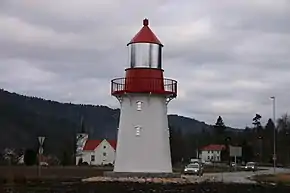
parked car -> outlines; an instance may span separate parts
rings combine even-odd
[[[205,165],[209,165],[207,166],[213,165],[213,162],[209,161],[204,161],[203,164]]]
[[[248,162],[247,164],[246,162],[245,170],[250,171],[255,171],[259,168],[257,168],[257,164],[254,162]]]
[[[199,159],[190,159],[190,163],[201,163],[201,160]]]
[[[231,162],[230,165],[230,167],[236,167],[236,163],[235,162]]]
[[[201,164],[195,163],[190,163],[192,164],[188,164],[184,169],[184,174],[188,174],[202,176],[203,174],[203,168]]]
[[[40,162],[40,165],[43,166],[48,166],[50,165],[46,162]]]

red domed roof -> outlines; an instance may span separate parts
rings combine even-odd
[[[149,27],[148,28],[149,23],[148,19],[144,19],[143,22],[143,27],[135,36],[127,45],[135,43],[148,43],[159,44],[159,45],[163,46],[162,44]]]

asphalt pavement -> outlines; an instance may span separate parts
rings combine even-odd
[[[174,178],[170,179],[166,178],[147,178],[129,177],[121,178],[123,177],[118,178],[106,177],[102,176],[87,178],[88,179],[83,179],[83,181],[93,182],[100,181],[128,181],[145,182],[166,183],[170,182],[179,183],[197,183],[205,181],[212,182],[234,183],[247,183],[252,184],[257,183],[253,180],[250,178],[256,175],[269,174],[274,174],[273,169],[274,168],[268,167],[259,167],[260,170],[254,172],[250,171],[225,172],[223,173],[205,173],[202,177],[190,175],[183,175],[182,178]],[[290,173],[290,169],[284,168],[276,168],[276,174],[283,173]]]
[[[269,174],[274,174],[274,169],[270,167],[260,167],[261,170],[255,171],[256,172],[248,171],[231,172],[219,173],[205,173],[202,177],[194,176],[182,176],[185,178],[190,181],[195,182],[209,181],[214,182],[234,183],[257,183],[249,178],[253,177],[254,175]],[[290,173],[290,169],[282,168],[276,168],[276,174],[283,173]]]

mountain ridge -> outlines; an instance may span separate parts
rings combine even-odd
[[[70,147],[73,146],[75,133],[81,130],[81,118],[84,118],[85,127],[91,139],[101,138],[116,139],[119,115],[120,110],[111,108],[103,105],[88,105],[81,104],[63,103],[31,96],[27,96],[0,89],[0,148],[4,148],[9,146],[18,147],[27,147],[37,144],[37,136],[42,135],[47,136],[47,149],[53,152],[59,148],[56,147],[65,145]],[[192,133],[198,133],[204,131],[211,132],[213,127],[203,122],[188,117],[177,115],[168,115],[169,121],[169,125],[174,128],[179,129],[183,134]]]

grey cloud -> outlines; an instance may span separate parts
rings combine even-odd
[[[75,0],[43,1],[24,0],[20,2],[16,0],[1,0],[0,5],[0,87],[16,92],[64,102],[70,102],[108,105],[115,108],[119,106],[117,100],[110,96],[110,79],[124,76],[124,69],[129,66],[126,44],[141,27],[143,17],[149,17],[152,29],[165,45],[163,65],[166,77],[177,79],[179,83],[178,87],[179,97],[171,102],[169,108],[170,113],[177,113],[213,124],[218,115],[222,115],[227,125],[243,128],[247,125],[251,125],[252,116],[258,112],[262,114],[264,121],[271,116],[271,102],[268,98],[274,94],[277,98],[277,109],[278,115],[288,111],[290,107],[288,100],[290,93],[288,86],[290,79],[290,49],[290,29],[287,21],[290,16],[290,5],[288,1],[271,1],[233,0],[210,1],[206,0],[177,2],[164,0],[141,2],[133,0],[79,1]]]

